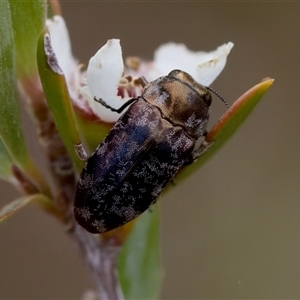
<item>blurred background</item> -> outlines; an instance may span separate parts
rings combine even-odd
[[[300,158],[299,154],[300,142],[299,58],[300,46],[300,3],[274,2],[139,2],[61,1],[62,11],[70,32],[74,55],[83,63],[87,63],[90,57],[110,38],[120,38],[124,57],[134,55],[151,59],[154,51],[160,44],[170,41],[185,43],[190,49],[209,51],[230,40],[235,44],[224,70],[212,86],[231,103],[244,92],[267,76],[275,78],[275,82],[251,116],[224,148],[200,170],[162,199],[161,230],[162,258],[164,273],[161,298],[166,299],[300,299]],[[0,299],[79,299],[85,290],[92,286],[84,266],[62,228],[55,220],[30,205],[0,226],[1,245],[0,250]],[[4,205],[18,196],[10,185],[0,181],[0,206]],[[215,100],[212,109],[210,127],[225,112],[224,106],[219,100]],[[35,141],[33,125],[29,122],[27,128],[28,141]],[[34,156],[40,156],[38,149],[31,149]]]

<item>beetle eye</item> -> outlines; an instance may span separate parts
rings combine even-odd
[[[192,77],[192,76],[185,72],[181,70],[177,69],[176,69],[172,71],[167,75],[173,77],[185,83],[194,86],[192,85],[198,84],[195,81]]]
[[[208,105],[206,106],[210,106],[212,102],[212,97],[210,93],[208,92],[204,95],[203,96],[203,101]]]
[[[172,70],[168,75],[168,76],[177,77],[178,74],[182,72],[181,70],[175,69],[176,70]]]

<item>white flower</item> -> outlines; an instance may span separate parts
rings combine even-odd
[[[100,98],[113,108],[118,108],[131,98],[128,93],[128,90],[136,88],[133,83],[134,79],[129,82],[127,86],[121,84],[126,78],[122,76],[124,68],[120,43],[119,39],[111,39],[90,59],[87,71],[87,77],[84,82],[86,85],[80,88],[80,92],[86,99],[89,103],[94,113],[100,117],[104,122],[115,122],[119,118],[119,114],[112,112],[99,103],[94,100]],[[220,73],[223,69],[226,63],[226,59],[234,43],[230,42],[219,47],[215,51],[209,52],[193,52],[189,50],[182,44],[168,43],[159,47],[155,52],[154,57],[154,61],[150,63],[141,62],[139,69],[135,70],[126,69],[127,73],[137,77],[143,76],[149,81],[154,80],[161,76],[164,76],[174,69],[180,69],[187,72],[198,82],[206,86],[210,85]],[[120,97],[120,88],[122,92]]]
[[[93,111],[97,115],[105,122],[114,122],[119,118],[119,114],[108,109],[94,100],[94,98],[103,100],[113,108],[120,108],[126,101],[130,99],[129,95],[124,97],[118,96],[118,88],[124,69],[120,41],[117,39],[111,39],[90,59],[87,71],[86,85],[80,88],[81,95],[85,97]]]
[[[188,73],[199,83],[205,86],[209,86],[221,72],[225,66],[227,57],[234,44],[230,42],[219,47],[215,50],[210,52],[202,52],[204,51],[194,52],[190,50],[183,44],[178,44],[171,42],[160,46],[155,52],[153,64],[149,71],[148,77],[151,81],[159,77],[167,74],[174,69],[179,69]]]
[[[140,84],[136,79],[143,75],[150,82],[161,76],[165,76],[171,71],[175,69],[179,69],[187,72],[198,82],[206,86],[211,84],[224,68],[228,54],[234,44],[230,42],[219,47],[215,51],[209,52],[194,52],[190,50],[183,44],[178,44],[171,42],[160,46],[154,53],[154,60],[151,62],[143,62],[137,63],[134,68],[127,67],[124,74],[124,65],[120,43],[119,39],[111,39],[90,59],[85,78],[79,71],[78,61],[72,56],[70,39],[64,20],[61,16],[54,16],[52,20],[47,20],[46,25],[51,37],[51,43],[57,58],[58,63],[64,74],[67,82],[70,94],[75,104],[84,110],[91,111],[103,121],[110,123],[116,122],[119,118],[119,114],[110,110],[99,103],[94,99],[101,99],[113,108],[119,108],[129,99],[139,96],[142,92],[142,88]],[[135,58],[135,63],[140,60]],[[81,79],[82,86],[79,85]]]

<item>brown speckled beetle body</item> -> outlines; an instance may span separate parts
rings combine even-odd
[[[89,159],[80,176],[75,197],[74,212],[77,222],[91,233],[102,233],[120,226],[132,220],[149,208],[156,200],[160,193],[183,165],[197,157],[198,149],[195,144],[205,133],[209,115],[209,107],[211,103],[211,95],[205,87],[199,84],[188,74],[182,71],[174,70],[166,76],[161,77],[146,85],[141,96],[130,101],[131,105],[127,111],[122,115],[106,137],[95,150]],[[111,107],[101,101],[107,108]]]

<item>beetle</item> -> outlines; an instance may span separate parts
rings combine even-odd
[[[75,220],[90,233],[103,233],[121,226],[137,217],[151,206],[165,187],[183,165],[191,162],[199,156],[201,141],[205,135],[209,116],[209,110],[212,100],[209,90],[214,91],[198,83],[186,72],[179,70],[173,70],[166,76],[161,77],[145,85],[141,96],[131,99],[118,109],[112,108],[101,99],[95,99],[107,108],[120,113],[129,106],[128,110],[122,114],[112,129],[91,155],[81,173],[76,190],[74,209]]]

